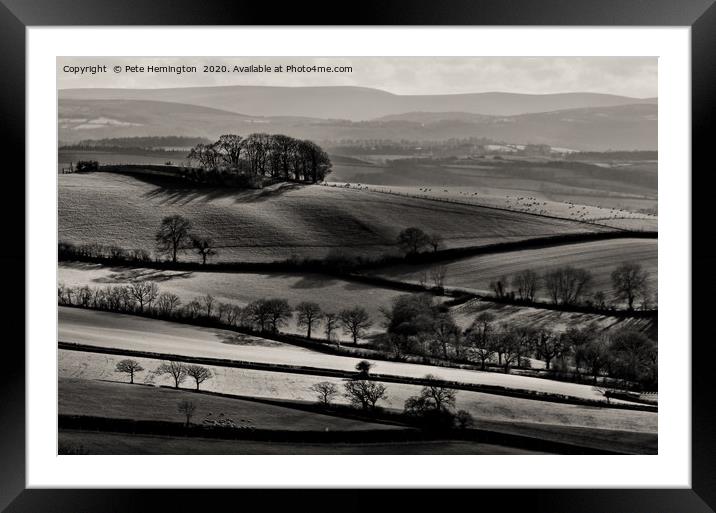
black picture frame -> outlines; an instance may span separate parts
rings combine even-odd
[[[5,282],[14,291],[25,290],[24,276],[33,271],[25,265],[25,225],[18,220],[25,213],[25,86],[25,29],[32,26],[175,25],[414,25],[691,26],[692,118],[692,275],[698,278],[698,287],[692,287],[692,310],[692,487],[688,489],[552,489],[435,491],[323,490],[264,491],[258,490],[111,490],[25,489],[25,353],[19,339],[24,339],[25,302],[17,291],[2,309],[5,324],[12,327],[13,335],[4,337],[4,360],[11,363],[0,375],[0,508],[8,512],[32,511],[87,512],[156,510],[156,502],[166,511],[196,511],[226,502],[243,508],[258,500],[263,508],[289,507],[293,509],[365,511],[400,499],[402,510],[417,504],[422,509],[466,501],[479,509],[493,503],[502,509],[559,512],[707,512],[716,510],[716,401],[711,378],[714,361],[714,323],[708,323],[710,303],[708,295],[716,283],[713,271],[716,256],[712,246],[710,193],[715,190],[710,156],[716,117],[716,0],[498,0],[437,2],[428,0],[383,2],[365,0],[348,9],[341,2],[297,2],[281,5],[223,0],[49,0],[0,0],[0,139],[9,151],[4,155],[12,161],[3,174],[7,199],[0,202],[6,242],[12,241],[13,250],[0,251],[0,266],[15,271],[6,273]],[[688,169],[661,171],[678,172],[688,179]]]

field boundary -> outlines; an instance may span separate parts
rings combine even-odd
[[[498,445],[558,454],[583,454],[616,455],[625,453],[598,448],[583,446],[511,433],[481,429],[457,430],[446,433],[431,433],[426,431],[407,428],[403,430],[319,431],[294,431],[255,429],[240,429],[191,425],[187,428],[182,423],[166,421],[152,421],[76,415],[58,415],[58,431],[67,430],[134,434],[141,435],[178,436],[190,438],[205,438],[229,440],[247,440],[282,443],[388,443],[438,441],[463,441]]]
[[[421,386],[436,385],[454,389],[549,402],[606,408],[651,412],[658,412],[658,406],[618,403],[583,399],[571,396],[538,392],[524,389],[517,389],[485,384],[473,384],[437,379],[413,378],[375,373],[365,376],[353,371],[293,365],[243,361],[204,357],[195,357],[163,353],[96,346],[59,340],[58,349],[92,353],[139,357],[157,360],[165,360],[232,368],[241,368],[255,370],[351,379],[357,378],[390,383],[398,383]]]

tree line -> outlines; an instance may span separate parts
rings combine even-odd
[[[198,164],[200,168],[206,171],[227,171],[231,173],[270,177],[274,179],[300,181],[316,183],[324,180],[331,171],[332,164],[326,152],[317,144],[309,140],[302,140],[280,134],[252,133],[245,137],[233,134],[221,135],[217,141],[208,144],[200,143],[190,150],[187,159]]]
[[[390,308],[383,309],[386,332],[382,339],[384,349],[398,355],[427,355],[457,362],[475,363],[484,371],[488,366],[497,366],[508,374],[513,367],[530,368],[532,358],[543,361],[547,371],[581,381],[586,375],[595,383],[603,377],[619,380],[625,388],[636,386],[654,389],[657,383],[657,344],[642,333],[628,328],[608,331],[593,323],[580,328],[571,328],[561,332],[517,322],[499,322],[497,317],[489,312],[481,312],[465,331],[459,327],[448,307],[435,301],[432,296],[411,294],[397,297]]]
[[[162,363],[151,373],[158,376],[165,375],[169,375],[172,379],[174,383],[174,388],[178,389],[183,382],[188,378],[193,378],[196,390],[200,390],[200,385],[214,376],[211,370],[203,366],[175,361],[167,361]],[[138,361],[131,359],[123,359],[116,364],[115,368],[115,372],[126,374],[129,376],[130,384],[133,384],[135,375],[145,370]]]
[[[430,357],[452,362],[479,365],[482,370],[497,367],[507,374],[514,368],[531,368],[531,358],[543,361],[547,371],[564,378],[584,381],[587,376],[596,384],[601,376],[621,380],[626,388],[634,385],[655,388],[657,379],[657,344],[640,332],[628,329],[606,331],[594,324],[561,332],[519,323],[499,322],[491,312],[480,313],[466,330],[462,330],[446,305],[437,302],[429,294],[407,294],[396,297],[389,308],[382,308],[384,332],[368,345],[402,360],[409,356]],[[310,341],[320,328],[325,342],[340,344],[339,331],[350,338],[355,347],[375,322],[361,306],[326,312],[316,302],[302,301],[294,307],[284,298],[257,299],[243,307],[218,301],[210,294],[199,296],[185,303],[175,294],[161,291],[155,282],[140,281],[125,285],[118,285],[93,288],[88,286],[74,287],[58,284],[58,303],[123,313],[137,313],[164,319],[194,322],[210,320],[225,326],[259,334],[279,333],[293,318]]]
[[[541,275],[530,269],[522,270],[511,277],[503,276],[488,285],[497,298],[507,298],[527,303],[534,303],[540,290],[544,291],[552,304],[569,306],[583,305],[604,310],[615,305],[608,303],[608,296],[602,291],[594,291],[594,277],[589,270],[568,265],[550,269]],[[649,290],[649,273],[637,262],[623,262],[611,272],[612,298],[615,302],[626,303],[628,311],[634,311],[637,305],[643,310],[652,309],[655,305]]]
[[[306,330],[305,337],[312,340],[317,329],[322,326],[325,341],[341,344],[337,335],[340,330],[351,339],[353,345],[357,345],[359,339],[363,338],[373,323],[365,309],[359,306],[332,311],[324,311],[316,302],[302,301],[294,307],[284,298],[269,298],[255,300],[243,307],[235,304],[217,301],[211,294],[196,297],[185,303],[176,294],[161,291],[154,281],[137,281],[126,285],[110,285],[103,287],[78,286],[74,287],[58,283],[58,304],[124,313],[137,313],[167,319],[195,321],[200,320],[212,320],[230,327],[261,333],[277,333],[295,317],[297,326]]]

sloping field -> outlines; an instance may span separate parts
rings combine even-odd
[[[290,345],[228,331],[193,326],[128,315],[60,307],[59,312],[59,340],[104,347],[111,347],[178,355],[216,358],[254,362],[283,364],[352,371],[361,359],[321,353]],[[431,374],[446,380],[459,382],[491,385],[565,395],[594,400],[603,399],[591,386],[509,374],[386,361],[374,361],[373,373],[418,378]]]
[[[482,293],[489,292],[489,283],[503,276],[510,277],[522,270],[530,269],[540,274],[557,267],[569,265],[589,270],[594,276],[593,291],[603,291],[609,300],[614,299],[610,273],[619,265],[626,262],[639,262],[649,274],[649,287],[652,293],[657,289],[657,271],[658,243],[656,239],[614,239],[608,240],[561,245],[549,247],[496,253],[461,259],[444,263],[447,270],[445,285]],[[437,264],[410,265],[402,264],[375,271],[375,274],[392,279],[418,283],[421,274]],[[548,299],[545,289],[539,289],[538,294],[539,298]]]
[[[200,395],[178,390],[95,380],[60,378],[58,384],[58,414],[63,415],[80,415],[122,419],[148,420],[184,422],[184,416],[177,412],[177,402],[184,400],[192,401],[196,407],[192,422],[199,425],[206,419],[212,421],[228,420],[238,427],[249,427],[257,429],[286,430],[298,431],[307,430],[332,430],[395,429],[393,425],[368,422],[323,414],[303,411],[297,409],[239,399],[208,395]]]
[[[640,231],[658,231],[658,216],[637,211],[641,209],[650,209],[656,207],[657,199],[645,199],[640,196],[619,195],[597,196],[581,193],[546,193],[544,183],[511,184],[505,178],[499,187],[486,185],[478,186],[462,185],[371,185],[371,175],[364,175],[362,182],[329,182],[330,187],[345,187],[347,183],[349,187],[391,194],[418,197],[500,208],[521,212],[552,216],[567,219],[594,223],[615,228]],[[361,169],[374,169],[369,166]],[[338,178],[331,175],[331,180]],[[341,169],[348,166],[337,166]]]
[[[137,268],[111,268],[93,264],[67,263],[59,265],[59,282],[69,286],[103,287],[109,285],[124,285],[136,281],[148,280],[156,282],[161,292],[170,292],[179,296],[183,304],[209,293],[218,301],[243,306],[254,300],[273,297],[286,298],[293,307],[302,301],[312,301],[318,303],[324,311],[336,311],[357,306],[365,308],[374,324],[368,333],[382,331],[383,316],[380,312],[380,307],[389,307],[394,298],[405,293],[391,289],[351,282],[320,274],[260,273],[230,273],[166,271]],[[305,328],[297,328],[295,316],[282,331],[305,334]],[[313,326],[314,337],[323,337],[323,326]],[[339,331],[334,334],[347,341],[351,338]]]
[[[580,426],[584,427],[656,433],[657,429],[657,413],[582,406],[547,402],[466,391],[458,391],[456,408],[468,410],[476,418],[478,428],[481,420],[522,422],[557,425]],[[337,378],[223,367],[209,367],[215,376],[201,386],[203,390],[255,397],[316,402],[315,394],[308,388],[313,384],[323,381],[333,382],[342,390],[343,381]],[[63,350],[59,350],[58,374],[62,378],[121,380],[125,377],[114,372],[115,364],[125,357],[121,356]],[[421,387],[402,383],[385,383],[388,399],[379,403],[383,407],[402,410],[406,399],[419,393]],[[172,385],[171,379],[167,376],[156,376],[151,372],[161,363],[157,360],[133,357],[147,370],[134,378],[137,383]],[[336,398],[337,403],[346,404],[348,400],[341,395]],[[186,382],[183,387],[190,388],[192,383]],[[389,362],[377,362],[379,366]]]
[[[510,305],[474,299],[452,309],[455,320],[463,328],[470,326],[477,316],[483,312],[489,312],[495,315],[496,322],[503,322],[509,325],[522,325],[562,332],[571,327],[583,327],[593,324],[601,330],[627,328],[643,332],[655,340],[657,339],[657,324],[649,318],[624,318],[587,313],[571,312],[566,312],[522,306]]]
[[[276,261],[295,255],[301,257],[323,257],[332,250],[343,250],[353,255],[375,256],[396,251],[395,240],[400,230],[411,226],[442,234],[447,248],[480,245],[561,234],[602,231],[606,228],[571,221],[554,219],[514,212],[407,197],[400,197],[368,191],[317,186],[279,185],[258,191],[223,188],[192,188],[183,183],[153,175],[130,175],[103,173],[58,175],[59,240],[74,243],[104,243],[110,239],[116,246],[155,250],[154,235],[164,215],[180,214],[192,222],[197,233],[213,238],[219,251],[216,261]],[[193,255],[183,255],[182,259],[199,259]]]
[[[390,454],[437,454],[444,455],[449,454],[462,455],[545,454],[535,451],[491,444],[462,441],[435,441],[376,443],[337,443],[321,444],[273,442],[266,442],[251,440],[224,440],[193,437],[187,438],[114,433],[61,430],[58,436],[61,447],[80,448],[88,454],[129,454],[133,455],[154,454],[178,454],[182,455],[199,454],[258,454],[262,455],[273,454],[279,455],[300,454],[310,455],[335,454],[381,455]]]

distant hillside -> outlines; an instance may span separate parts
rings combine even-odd
[[[281,116],[362,121],[409,112],[456,112],[502,116],[580,108],[591,108],[640,103],[656,104],[656,98],[643,99],[596,93],[574,93],[533,95],[495,92],[467,94],[432,95],[397,95],[382,90],[362,87],[277,87],[255,86],[225,86],[221,87],[199,87],[160,89],[68,89],[59,91],[60,100],[72,99],[77,100],[146,100],[178,103],[201,106],[253,116]]]
[[[490,116],[465,113],[410,113],[369,121],[355,121],[285,116],[264,117],[247,115],[188,104],[139,100],[59,100],[59,140],[67,145],[82,140],[116,137],[185,136],[215,138],[224,133],[247,134],[253,132],[279,133],[319,141],[338,141],[342,139],[373,140],[380,139],[425,141],[455,138],[478,137],[511,143],[537,143],[590,151],[619,150],[654,150],[657,146],[657,105],[648,103],[606,107],[573,109],[511,116]]]

